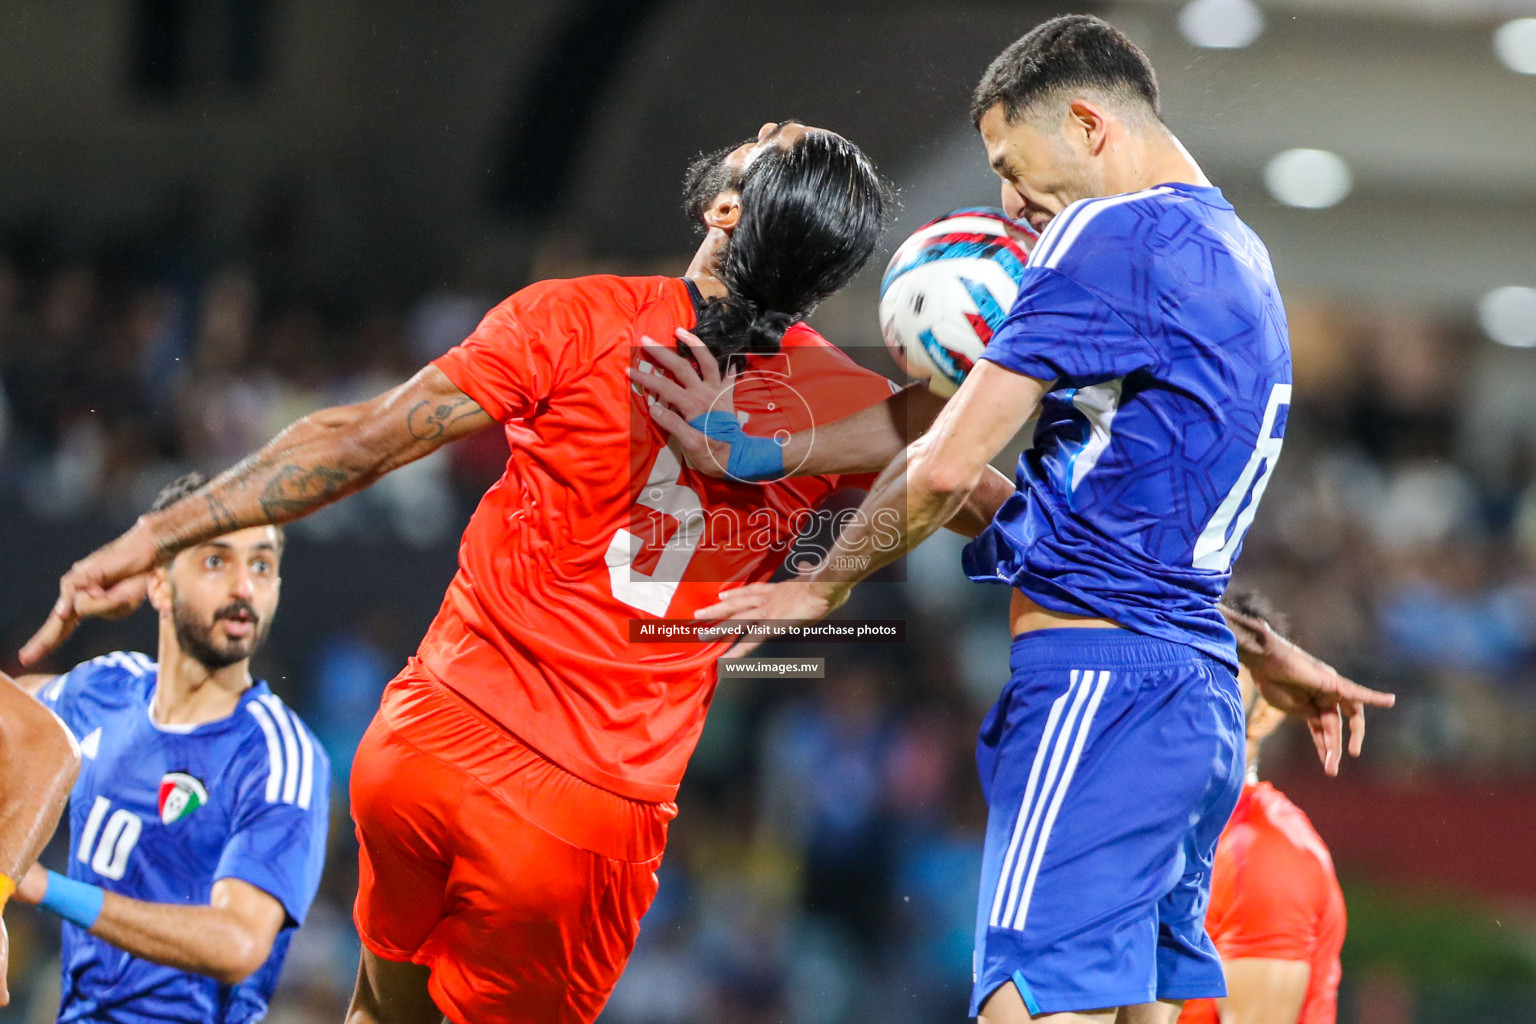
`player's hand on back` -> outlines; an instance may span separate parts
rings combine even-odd
[[[848,589],[823,583],[790,580],[777,583],[748,584],[721,592],[720,599],[716,604],[698,609],[695,618],[727,622],[756,621],[769,620],[786,624],[803,624],[823,618],[846,600]],[[771,636],[744,637],[726,652],[725,658],[743,658]]]
[[[1341,675],[1335,669],[1274,632],[1265,621],[1222,608],[1228,620],[1243,633],[1240,646],[1255,681],[1266,701],[1288,714],[1305,719],[1326,774],[1337,775],[1343,751],[1344,721],[1348,719],[1350,756],[1360,756],[1365,732],[1365,707],[1370,706],[1389,708],[1395,704],[1395,695],[1366,688]]]
[[[20,659],[24,665],[33,665],[66,640],[81,619],[87,617],[120,618],[134,611],[145,599],[150,571],[156,563],[158,552],[147,531],[137,524],[122,536],[77,562],[61,579],[59,597],[46,620],[21,650]]]
[[[642,337],[640,344],[643,359],[666,372],[650,372],[634,366],[629,371],[630,379],[656,400],[650,403],[650,415],[673,439],[692,468],[707,475],[719,478],[727,477],[731,448],[730,442],[713,439],[692,424],[701,416],[735,416],[731,393],[738,379],[735,371],[722,375],[714,355],[701,340],[687,330],[677,329],[677,338],[692,354],[694,363],[680,355],[674,348],[660,344],[648,337]]]

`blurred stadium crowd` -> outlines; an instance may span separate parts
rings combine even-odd
[[[905,586],[862,587],[848,615],[909,620],[909,643],[793,650],[828,658],[824,682],[740,681],[722,687],[683,793],[660,891],[630,970],[603,1019],[625,1024],[961,1020],[967,987],[983,815],[971,754],[977,722],[1005,679],[1004,589],[968,584],[957,570],[958,541],[943,536],[909,559]],[[1429,772],[1461,779],[1531,773],[1536,754],[1536,598],[1536,354],[1495,348],[1466,323],[1309,297],[1291,304],[1298,395],[1282,461],[1239,566],[1239,582],[1269,592],[1305,645],[1363,682],[1388,685],[1404,696],[1397,711],[1374,717],[1367,759],[1346,769],[1357,777]],[[116,528],[145,507],[159,486],[187,469],[221,470],[301,413],[378,393],[463,337],[500,295],[443,288],[391,305],[313,296],[264,270],[232,265],[205,275],[157,254],[72,259],[18,250],[0,258],[0,473],[8,522],[43,538],[73,522]],[[326,599],[350,610],[347,625],[302,646],[286,641],[282,615],[260,667],[330,747],[341,795],[349,758],[383,686],[410,652],[426,621],[379,602],[367,565],[417,549],[451,573],[457,534],[480,492],[499,472],[506,445],[493,431],[420,464],[294,528],[290,565],[329,542],[352,544],[365,558],[331,581]],[[327,878],[315,910],[293,946],[274,1023],[339,1020],[356,958],[349,917],[356,858],[343,800],[338,800]],[[13,914],[13,1020],[52,1020],[51,919]],[[1344,1020],[1408,1021],[1390,1011],[1399,989],[1365,984],[1345,966]],[[1314,772],[1304,735],[1277,737],[1268,770]],[[67,652],[73,660],[151,635],[142,621],[135,632],[89,631]],[[840,340],[870,344],[874,304],[838,307],[858,337]],[[5,597],[10,630],[44,611]],[[425,581],[425,607],[434,607],[441,585]]]

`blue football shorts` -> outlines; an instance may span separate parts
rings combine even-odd
[[[985,720],[978,743],[978,765],[989,809],[978,911],[971,1013],[974,1017],[994,990],[1012,980],[1032,1014],[1089,1010],[1150,1002],[1226,995],[1218,954],[1204,928],[1216,843],[1238,799],[1244,778],[1244,717],[1236,678],[1227,666],[1190,647],[1115,629],[1070,628],[1033,631],[1015,639],[1011,652],[1012,678]]]

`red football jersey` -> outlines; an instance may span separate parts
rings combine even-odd
[[[429,670],[540,753],[589,782],[635,800],[661,801],[673,798],[700,732],[716,681],[715,661],[729,643],[631,643],[631,619],[683,618],[716,601],[723,585],[769,579],[814,508],[841,485],[838,477],[803,477],[761,486],[705,476],[682,463],[647,412],[647,399],[628,379],[642,337],[671,345],[675,330],[697,322],[689,290],[682,279],[598,276],[530,285],[492,310],[469,338],[433,363],[505,428],[511,451],[504,476],[485,494],[461,541],[458,572],[418,653]],[[887,379],[856,364],[810,329],[799,325],[786,333],[780,355],[752,359],[734,395],[735,409],[750,434],[796,432],[886,400],[894,389]]]
[[[1346,931],[1345,905],[1328,850],[1304,813],[1269,783],[1249,783],[1219,841],[1213,872],[1212,898],[1205,925],[1223,960],[1254,958],[1306,961],[1310,966],[1309,982],[1297,1024],[1332,1024],[1336,1019],[1336,996],[1341,973],[1339,957]],[[1185,1007],[1178,1024],[1216,1024],[1218,1017],[1215,1000],[1191,1000]]]

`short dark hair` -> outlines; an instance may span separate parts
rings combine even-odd
[[[1276,610],[1267,596],[1254,589],[1228,590],[1221,599],[1221,603],[1242,615],[1265,622],[1273,632],[1283,637],[1288,633],[1289,623],[1285,616]],[[1245,705],[1245,721],[1251,721],[1260,705],[1262,694],[1256,684]]]
[[[1289,624],[1284,615],[1276,610],[1270,600],[1260,592],[1248,589],[1230,591],[1224,595],[1221,602],[1242,615],[1265,622],[1277,635],[1284,636],[1288,633]]]
[[[191,471],[173,480],[159,491],[150,508],[150,512],[157,512],[179,502],[205,487],[209,481],[205,475],[197,471]],[[275,526],[277,550],[280,555],[285,547],[285,531],[281,525]]]
[[[697,199],[705,190],[735,187],[741,196],[741,215],[722,260],[720,275],[730,294],[706,302],[695,331],[724,367],[747,353],[769,355],[778,352],[784,331],[810,314],[818,303],[841,288],[861,270],[874,251],[892,202],[891,192],[868,157],[852,142],[827,130],[806,131],[787,147],[768,146],[736,177],[722,174],[724,151],[696,162],[689,172],[689,216],[698,215]]]
[[[1149,59],[1124,33],[1096,16],[1078,14],[1061,16],[1043,23],[1010,45],[989,65],[973,94],[969,113],[975,124],[993,107],[1002,103],[1004,117],[1011,123],[1035,105],[1063,90],[1096,90],[1143,101],[1156,118],[1160,113],[1160,97],[1155,73]]]
[[[151,506],[150,511],[160,511],[180,501],[205,486],[208,480],[201,472],[193,471],[180,476],[163,487],[158,493]]]

